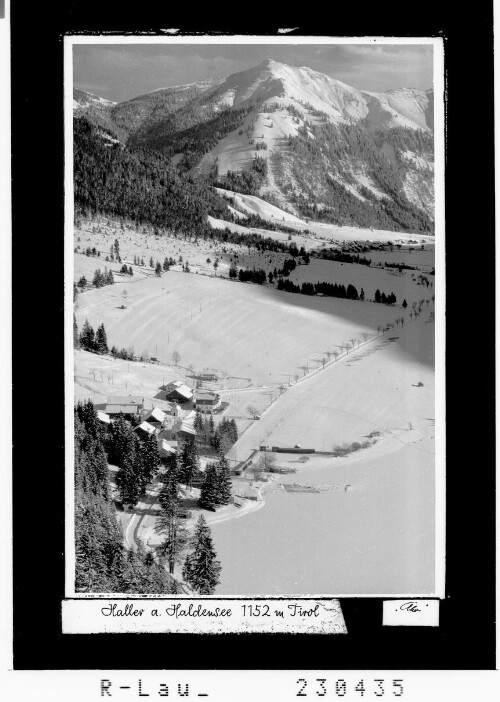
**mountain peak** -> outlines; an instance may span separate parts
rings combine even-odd
[[[284,65],[270,58],[266,58],[257,66],[260,67],[272,67]]]

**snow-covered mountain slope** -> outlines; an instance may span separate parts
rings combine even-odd
[[[113,110],[112,115],[116,124],[129,132],[133,139],[140,133],[150,128],[160,125],[172,115],[181,111],[192,104],[195,104],[207,94],[211,94],[220,83],[220,79],[212,79],[183,85],[161,88],[152,92],[118,104]],[[210,114],[211,110],[207,107],[206,111]]]
[[[371,93],[355,89],[331,77],[308,68],[295,68],[268,59],[256,67],[233,75],[221,84],[211,99],[234,108],[253,107],[236,129],[219,137],[215,145],[204,150],[193,172],[210,178],[216,168],[219,179],[227,179],[228,173],[251,171],[257,158],[267,163],[265,180],[254,194],[270,196],[276,204],[301,216],[315,217],[319,210],[326,216],[333,214],[338,198],[351,199],[351,206],[357,209],[360,202],[367,206],[377,202],[393,201],[395,187],[407,201],[433,219],[434,215],[433,184],[433,136],[432,131],[433,93],[407,88],[394,89],[383,93]],[[238,182],[235,178],[227,187],[238,190]]]
[[[261,199],[255,196],[238,194],[221,188],[216,188],[216,191],[223,197],[231,202],[232,210],[244,215],[255,215],[268,222],[277,223],[296,224],[305,229],[307,225],[304,221],[272,204]]]
[[[381,93],[359,90],[323,73],[304,67],[295,67],[267,59],[255,67],[218,79],[161,89],[116,105],[100,105],[97,123],[130,148],[146,148],[170,157],[177,168],[225,189],[250,196],[262,196],[279,208],[301,219],[320,219],[335,224],[355,224],[390,229],[395,226],[412,231],[431,231],[434,217],[433,130],[433,92],[401,87]]]
[[[91,107],[97,109],[111,109],[116,103],[85,91],[75,88],[73,91],[73,110],[76,112],[85,110]]]
[[[229,76],[218,90],[221,103],[236,107],[258,102],[268,103],[277,99],[307,106],[326,115],[334,122],[356,122],[365,119],[370,126],[403,127],[428,130],[429,126],[426,120],[426,114],[429,98],[425,92],[408,88],[403,88],[382,93],[374,93],[358,90],[330,76],[306,67],[293,67],[267,59],[256,67]]]

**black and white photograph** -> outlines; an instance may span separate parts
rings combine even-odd
[[[493,39],[491,8],[481,2],[464,15],[438,2],[428,6],[334,7],[333,14],[302,7],[309,20],[261,21],[269,7],[230,25],[230,13],[211,7],[212,21],[177,19],[172,8],[73,2],[59,7],[7,3],[0,24],[0,116],[3,337],[0,381],[13,410],[3,415],[2,556],[0,686],[10,701],[206,697],[214,702],[276,702],[307,697],[493,702],[498,696],[495,581],[495,413]]]
[[[443,596],[444,589],[444,424],[443,60],[441,40],[329,42],[244,39],[202,41],[66,38],[67,209],[66,214],[67,394],[73,397],[74,441],[67,444],[68,516],[68,589],[75,596],[109,593],[199,596]]]

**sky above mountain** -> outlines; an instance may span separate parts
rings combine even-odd
[[[394,88],[409,87],[426,90],[433,86],[432,67],[433,49],[432,45],[372,44],[316,45],[307,44],[225,45],[170,44],[100,45],[74,45],[74,86],[117,102],[124,101],[160,88],[226,76],[255,66],[267,58],[296,67],[305,66],[324,73],[358,89],[381,92]]]

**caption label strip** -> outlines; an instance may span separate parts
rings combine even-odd
[[[227,600],[222,599],[162,600],[155,599],[113,600],[74,599],[62,601],[62,614],[63,634],[106,633],[166,633],[229,633],[252,632],[322,633],[327,634],[347,632],[338,600]]]
[[[389,600],[383,602],[383,626],[431,626],[435,627],[439,626],[439,600]]]

